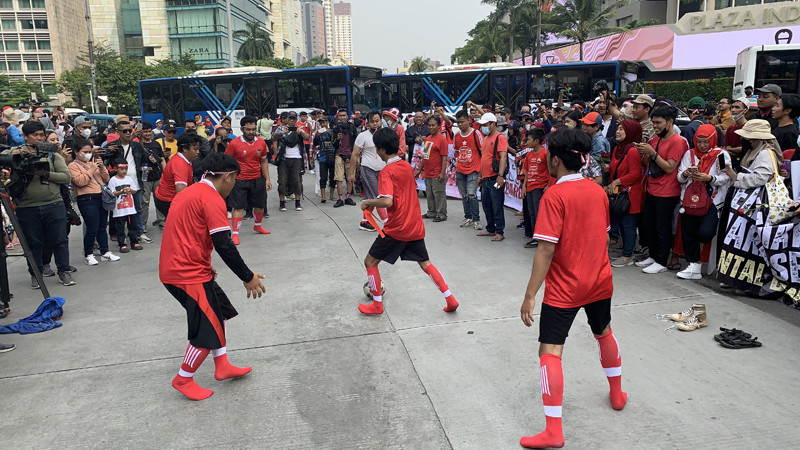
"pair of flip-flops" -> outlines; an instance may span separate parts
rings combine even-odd
[[[741,330],[734,329],[728,329],[721,327],[720,328],[721,333],[714,336],[715,340],[720,343],[723,347],[733,349],[754,348],[761,347],[762,343],[757,340],[759,338],[751,336],[752,335]]]

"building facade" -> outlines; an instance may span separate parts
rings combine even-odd
[[[306,43],[306,54],[309,59],[318,56],[326,57],[327,53],[327,40],[324,8],[321,0],[303,0],[302,7],[302,13],[303,27]]]
[[[60,72],[76,67],[79,54],[88,50],[83,0],[0,0],[0,72],[14,79],[24,79],[41,83],[45,92],[49,95],[55,95],[54,80]]]
[[[334,52],[347,64],[353,64],[352,20],[351,15],[351,3],[338,2],[333,4],[333,15],[334,19],[333,28],[334,37],[333,48]]]
[[[326,49],[326,57],[332,60],[336,53],[334,50],[334,37],[333,26],[334,22],[333,15],[333,0],[322,0],[325,18]]]
[[[300,0],[281,0],[279,9],[277,4],[274,5],[275,9],[273,9],[275,26],[275,57],[290,59],[293,63],[297,65],[301,64],[307,60],[306,48],[302,17],[302,6]]]

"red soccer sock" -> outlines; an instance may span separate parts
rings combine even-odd
[[[234,217],[231,219],[232,237],[233,240],[236,245],[239,245],[239,233],[243,219]]]
[[[191,400],[202,400],[214,394],[212,390],[203,388],[196,384],[193,379],[193,375],[208,355],[209,350],[197,348],[189,344],[186,351],[185,357],[178,374],[172,381],[172,386]]]
[[[372,304],[359,304],[358,310],[364,314],[382,314],[384,310],[382,302],[382,282],[379,270],[377,266],[366,268],[368,279],[368,283],[373,300]]]
[[[443,277],[436,267],[432,264],[423,270],[431,279],[444,296],[448,306],[442,309],[446,312],[453,312],[458,308],[459,304],[451,293],[447,284]]]
[[[238,233],[232,235],[232,239],[235,245],[240,245],[240,242]]]
[[[213,358],[214,356],[215,370],[215,374],[214,376],[216,380],[222,380],[241,377],[251,372],[253,367],[247,367],[243,368],[231,365],[228,360],[227,356],[226,347],[221,347],[220,349],[216,349],[211,351]]]
[[[626,404],[627,398],[627,393],[623,392],[621,388],[621,355],[618,343],[613,334],[613,330],[596,338],[599,348],[601,364],[604,369],[610,385],[610,393],[609,395],[613,410],[622,410]]]
[[[564,444],[562,429],[561,418],[563,395],[563,375],[561,358],[551,354],[545,354],[540,357],[541,376],[540,381],[546,420],[546,430],[534,436],[520,438],[520,443],[524,448],[561,448]]]
[[[263,213],[258,213],[254,212],[254,225],[253,230],[258,233],[263,234],[270,234],[270,231],[267,230],[262,227],[262,222],[264,214]]]

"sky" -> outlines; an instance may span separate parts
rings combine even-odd
[[[388,69],[388,73],[395,73],[397,68],[404,67],[404,61],[409,61],[417,56],[439,60],[444,64],[450,64],[450,57],[457,47],[463,46],[468,36],[467,32],[472,29],[477,22],[487,17],[492,10],[491,6],[481,4],[481,0],[349,0],[352,8],[354,63]]]

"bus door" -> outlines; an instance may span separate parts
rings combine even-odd
[[[277,111],[276,104],[276,93],[274,79],[273,77],[258,76],[244,80],[245,88],[244,109],[248,115],[253,115],[260,117],[269,112],[274,117]]]
[[[509,105],[509,96],[508,92],[509,82],[509,76],[505,74],[495,74],[497,73],[491,75],[491,81],[492,91],[491,100],[492,106],[496,108],[498,105],[507,106]]]

